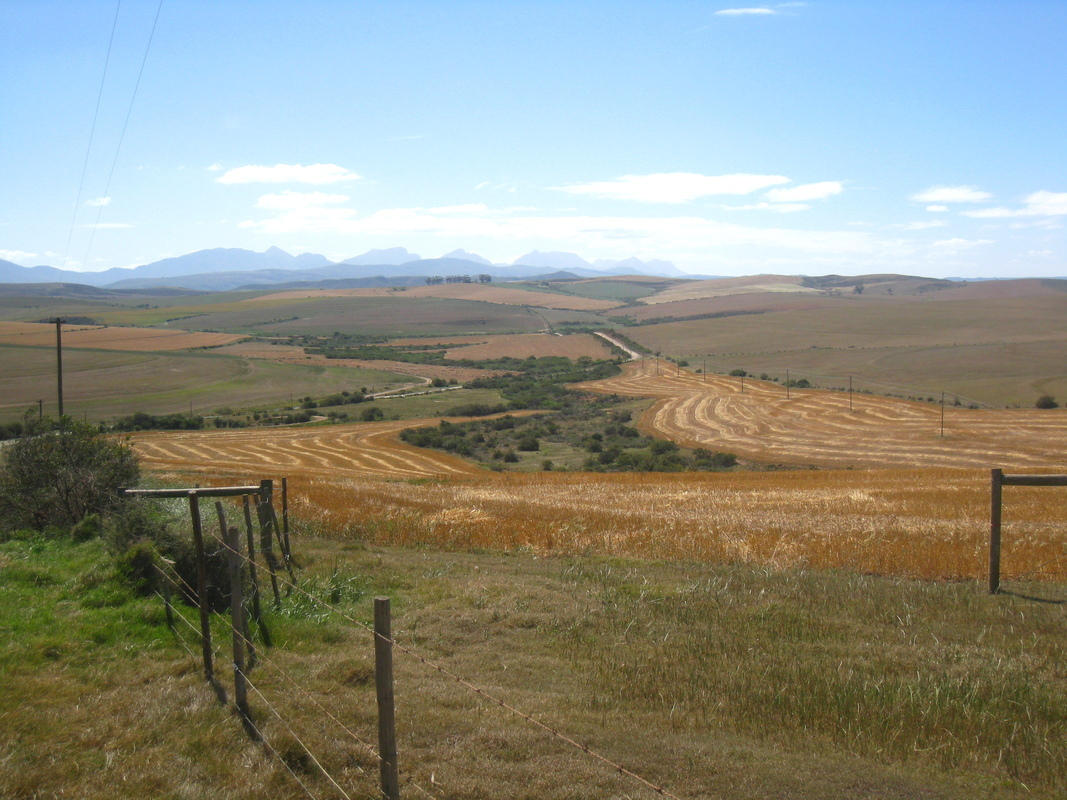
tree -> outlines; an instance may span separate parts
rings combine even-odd
[[[1047,394],[1038,398],[1034,406],[1039,409],[1053,409],[1059,407],[1059,405],[1053,396]]]
[[[94,426],[65,417],[57,421],[46,418],[39,420],[27,417],[25,434],[4,449],[3,464],[0,468],[0,518],[7,527],[43,530],[50,527],[71,527],[90,514],[108,514],[121,504],[120,489],[135,486],[140,474],[136,456],[128,444],[105,436]]]

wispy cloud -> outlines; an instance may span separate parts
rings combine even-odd
[[[974,218],[1037,217],[1044,216],[1060,216],[1067,215],[1067,192],[1057,193],[1043,190],[1031,194],[1024,199],[1025,204],[1022,208],[1012,209],[1000,207],[961,212],[963,215]]]
[[[335,164],[313,164],[305,166],[300,164],[278,164],[272,167],[268,166],[251,165],[230,169],[217,179],[218,183],[231,184],[262,183],[285,183],[330,184],[361,179],[359,175]]]
[[[107,229],[126,229],[135,227],[133,224],[129,223],[107,222],[109,223],[91,223],[78,226],[81,227],[86,228]]]
[[[916,202],[941,204],[946,203],[972,203],[985,201],[993,197],[990,193],[971,186],[935,186],[914,195],[910,199]]]
[[[241,222],[241,227],[275,235],[285,234],[334,233],[349,235],[398,237],[416,235],[432,235],[456,239],[483,237],[505,242],[537,240],[550,248],[657,253],[666,258],[733,247],[766,248],[819,255],[866,254],[878,252],[884,245],[868,233],[855,231],[826,231],[746,226],[694,216],[661,217],[553,215],[463,206],[436,209],[418,208],[388,208],[360,218],[352,209],[315,207],[285,211],[270,219]]]
[[[682,203],[709,196],[720,195],[741,195],[779,184],[788,183],[789,179],[783,176],[770,175],[737,174],[714,176],[678,172],[643,175],[626,175],[614,180],[548,188],[577,195],[586,195],[604,198],[659,203]]]
[[[23,261],[33,259],[38,257],[38,254],[17,250],[8,250],[0,249],[0,259],[13,262]]]
[[[949,210],[947,206],[937,204],[933,205],[926,206],[926,211],[933,212],[945,212]]]
[[[350,198],[346,195],[334,194],[327,194],[323,192],[312,192],[304,193],[287,190],[279,194],[269,194],[261,196],[256,204],[257,208],[276,210],[286,210],[318,206],[347,202]]]
[[[912,230],[912,231],[929,229],[947,226],[948,222],[942,219],[936,220],[917,221],[889,226],[903,230]]]
[[[992,240],[985,239],[975,240],[970,240],[959,238],[953,238],[934,242],[932,246],[948,251],[957,251],[985,245],[992,244]]]
[[[772,15],[781,13],[775,9],[763,7],[752,7],[750,8],[738,8],[724,9],[714,12],[718,16],[735,16],[758,15]]]
[[[110,204],[112,199],[111,197],[101,197],[95,199],[87,200],[85,205],[92,207],[101,207],[106,206]]]
[[[838,181],[824,181],[815,183],[799,185],[795,187],[769,190],[766,194],[767,199],[776,203],[805,202],[823,199],[839,194],[843,191],[843,184]]]

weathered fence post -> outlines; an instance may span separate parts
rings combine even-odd
[[[257,515],[260,526],[260,549],[266,560],[272,584],[275,605],[276,609],[281,607],[281,599],[277,577],[277,560],[273,551],[273,533],[274,521],[270,512],[272,507],[273,482],[269,479],[261,481],[260,486],[259,498],[257,504]]]
[[[388,597],[376,597],[374,601],[375,657],[375,676],[379,721],[378,728],[381,792],[387,800],[400,800],[399,775],[397,757],[394,703],[390,601]]]
[[[202,655],[206,679],[215,690],[220,702],[224,704],[226,700],[225,691],[214,675],[210,622],[210,611],[208,607],[206,556],[203,542],[202,525],[197,492],[194,490],[188,494],[196,559],[197,587],[197,601],[201,625]]]
[[[282,504],[282,541],[283,557],[287,568],[292,576],[289,522],[288,509],[287,477],[282,478],[281,500]]]
[[[249,563],[249,570],[252,592],[252,605],[253,615],[264,644],[268,648],[272,646],[272,642],[269,630],[263,621],[260,600],[260,593],[258,581],[258,573],[255,558],[256,548],[255,550],[254,534],[249,497],[247,494],[242,496],[242,504],[246,528],[246,535]]]
[[[246,663],[246,630],[243,599],[243,591],[239,533],[236,527],[227,527],[223,506],[221,502],[215,503],[226,546],[231,595],[231,617],[234,684],[234,699],[236,708],[247,730],[254,731],[247,699],[247,689],[245,677]]]
[[[991,469],[991,501],[989,567],[989,593],[994,594],[999,593],[1000,577],[1001,542],[1002,499],[1003,473],[1002,469]]]

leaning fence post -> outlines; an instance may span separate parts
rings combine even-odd
[[[999,593],[1000,577],[1002,497],[1003,469],[991,469],[991,506],[990,529],[989,570],[989,593],[994,594]]]
[[[397,758],[393,679],[390,601],[388,597],[376,597],[374,601],[375,657],[375,676],[379,721],[378,727],[381,791],[386,800],[399,800],[400,795]]]
[[[203,541],[202,524],[199,507],[199,499],[195,490],[188,494],[189,499],[194,545],[196,554],[197,600],[201,626],[202,654],[206,680],[212,685],[221,703],[225,703],[225,691],[214,675],[210,622],[210,614],[208,606],[206,558]]]

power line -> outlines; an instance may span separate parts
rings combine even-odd
[[[156,13],[142,60],[120,136],[102,197],[107,197],[110,188],[110,184],[117,164],[141,79],[154,36],[164,0],[159,0]],[[83,266],[87,265],[89,255],[104,206],[99,205],[96,220],[91,229],[89,242],[82,262]]]
[[[71,223],[62,263],[64,269],[65,268],[83,190],[92,145],[95,133],[103,91],[111,55],[121,4],[121,0],[117,1],[115,13],[105,61],[104,69],[102,74],[88,143],[84,161]]]

